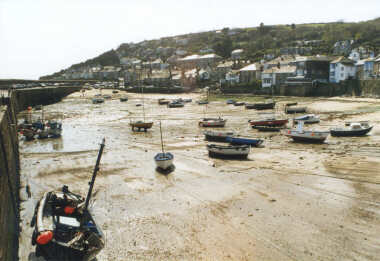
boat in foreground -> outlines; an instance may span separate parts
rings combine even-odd
[[[234,132],[224,132],[210,131],[206,131],[204,132],[205,138],[206,140],[211,141],[227,142],[226,139],[226,138],[230,136],[234,136],[235,135]]]
[[[208,153],[210,157],[221,158],[229,158],[246,159],[250,151],[250,146],[246,145],[234,146],[236,145],[230,145],[226,146],[224,145],[208,144],[207,147]]]
[[[321,131],[307,130],[303,130],[303,123],[301,120],[298,125],[296,129],[290,130],[289,129],[286,133],[285,131],[285,136],[291,137],[294,141],[298,142],[313,143],[323,143],[326,139],[330,133],[329,131]]]
[[[346,136],[346,137],[351,136],[363,136],[367,134],[372,130],[373,126],[370,126],[368,122],[350,122],[348,126],[349,127],[341,127],[331,128],[330,131],[331,135],[335,137],[339,137]]]
[[[81,260],[93,260],[96,256],[105,246],[105,238],[100,228],[96,223],[88,208],[97,172],[99,168],[100,161],[105,144],[104,138],[98,154],[96,163],[90,184],[89,190],[86,198],[71,192],[67,186],[63,186],[61,191],[54,191],[46,192],[36,206],[33,218],[30,225],[35,228],[32,237],[32,244],[36,246],[36,256],[42,256],[47,260],[58,260],[62,261]]]
[[[129,123],[130,127],[131,125],[132,131],[135,131],[136,128],[139,132],[140,131],[143,129],[144,131],[148,131],[146,130],[152,128],[153,124],[153,122],[147,122],[139,121],[135,121],[137,122],[133,122]]]
[[[285,113],[289,114],[300,113],[305,113],[307,109],[306,107],[292,107],[286,106],[285,109]]]
[[[260,110],[273,109],[275,106],[275,102],[272,100],[268,100],[262,103],[248,104],[245,105],[246,110],[247,109],[253,109]]]
[[[160,98],[159,100],[158,98],[158,104],[161,105],[166,105],[170,103],[170,101],[169,100],[164,98]]]
[[[200,127],[224,127],[226,123],[227,120],[223,119],[219,117],[220,118],[204,118],[200,120],[198,124],[199,124]]]
[[[230,136],[226,138],[226,141],[232,144],[233,145],[242,145],[257,146],[261,145],[263,142],[263,140],[259,139],[244,138],[236,137],[232,137]]]
[[[257,129],[258,131],[265,132],[278,132],[283,129],[285,128],[281,126],[252,126],[253,129]]]
[[[163,170],[167,170],[169,168],[173,165],[173,161],[174,157],[172,153],[168,152],[164,152],[160,153],[157,153],[154,158],[154,159],[156,163],[157,167]]]
[[[177,108],[184,107],[184,103],[179,101],[173,101],[169,103],[168,102],[167,107],[172,108]]]

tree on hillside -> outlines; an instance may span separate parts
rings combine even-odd
[[[232,39],[231,41],[230,37],[223,37],[223,39],[219,40],[215,45],[214,43],[213,49],[214,49],[216,54],[224,58],[229,58],[232,51],[233,47]]]

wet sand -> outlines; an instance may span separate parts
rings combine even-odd
[[[342,125],[346,121],[369,120],[376,126],[367,137],[341,138],[329,137],[324,145],[296,144],[280,133],[261,133],[248,127],[247,120],[261,117],[258,112],[227,104],[216,96],[208,106],[198,105],[193,101],[200,99],[200,94],[172,95],[144,95],[146,118],[154,121],[154,127],[147,132],[133,133],[128,124],[131,119],[142,119],[142,107],[134,106],[142,101],[142,94],[128,94],[129,102],[120,102],[118,98],[125,93],[113,94],[113,98],[100,105],[92,104],[90,98],[99,91],[91,90],[82,98],[80,93],[73,94],[57,104],[44,107],[47,112],[63,113],[63,136],[59,139],[38,140],[30,142],[20,141],[22,172],[21,206],[22,230],[20,241],[20,260],[43,260],[35,257],[30,241],[32,230],[29,225],[35,204],[45,191],[60,188],[64,183],[75,192],[86,194],[101,139],[106,137],[106,146],[94,191],[92,210],[106,237],[106,247],[98,256],[97,260],[379,260],[380,249],[380,100],[344,98],[301,98],[296,100],[321,117],[321,123],[308,128],[326,130],[335,125]],[[228,120],[224,131],[234,131],[243,136],[264,138],[264,147],[252,149],[247,161],[209,159],[202,129],[198,127],[198,120],[205,115],[209,117],[222,116]],[[153,157],[161,149],[159,121],[161,119],[166,150],[174,154],[175,171],[167,176],[156,172]],[[180,97],[193,99],[192,103],[186,104],[184,108],[169,108],[157,105],[157,98],[171,98]],[[281,115],[285,103],[297,98],[279,97],[276,112]],[[28,183],[33,195],[28,199],[25,188]],[[112,93],[103,89],[103,95]]]

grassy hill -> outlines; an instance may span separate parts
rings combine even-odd
[[[262,59],[264,54],[269,54],[279,55],[281,48],[287,47],[304,46],[313,46],[309,54],[332,54],[334,43],[338,41],[355,39],[354,47],[362,46],[368,48],[377,54],[380,50],[380,18],[377,19],[355,23],[346,23],[342,22],[328,23],[277,25],[266,25],[262,24],[258,27],[246,28],[235,28],[233,29],[225,28],[219,31],[212,31],[186,34],[173,37],[165,37],[158,39],[145,41],[135,44],[122,43],[116,50],[108,51],[94,58],[81,63],[72,65],[69,69],[77,69],[85,66],[104,65],[118,65],[121,57],[139,58],[145,61],[160,57],[163,61],[173,54],[176,49],[180,49],[192,53],[198,53],[201,49],[210,48],[214,49],[217,54],[225,58],[229,57],[232,50],[239,48],[244,49],[245,58],[254,61]],[[55,77],[65,71],[63,70],[54,74],[42,78],[48,78]],[[158,47],[163,47],[167,50],[161,54],[156,51]],[[300,41],[313,41],[315,42],[304,43],[300,44]]]

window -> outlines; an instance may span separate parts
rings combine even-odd
[[[344,66],[343,67],[342,65],[341,70],[344,71]]]
[[[344,76],[343,72],[342,74],[341,72],[341,78],[345,77]]]

